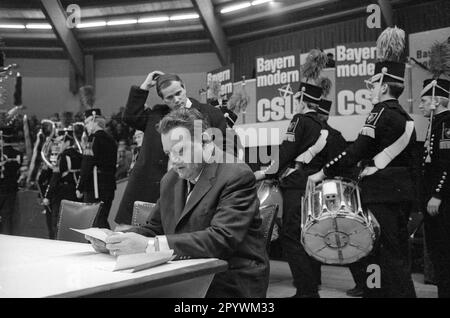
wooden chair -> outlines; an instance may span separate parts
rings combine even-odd
[[[147,224],[147,222],[151,215],[152,210],[155,205],[155,203],[146,202],[142,201],[135,201],[134,203],[132,219],[132,226],[142,226]]]
[[[67,200],[61,200],[60,214],[57,229],[57,240],[87,243],[83,235],[72,230],[69,228],[84,229],[92,227],[92,225],[103,203],[104,202],[94,203],[84,203]]]

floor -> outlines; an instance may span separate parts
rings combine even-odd
[[[323,265],[322,268],[322,285],[319,293],[322,298],[352,298],[345,294],[346,290],[353,288],[354,284],[350,271],[346,267],[330,266]],[[270,298],[279,298],[290,297],[295,293],[295,289],[292,284],[291,274],[287,263],[282,261],[271,260],[271,267],[270,282],[267,297]],[[433,285],[425,285],[423,282],[423,274],[413,274],[413,280],[415,285],[417,296],[420,298],[437,298],[437,288]]]

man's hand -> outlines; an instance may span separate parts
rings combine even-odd
[[[257,182],[258,181],[265,179],[266,175],[265,174],[262,170],[258,171],[255,171],[254,174]]]
[[[83,193],[82,193],[78,190],[76,190],[76,196],[79,200],[80,199],[83,197]]]
[[[107,237],[106,242],[106,247],[112,255],[116,256],[121,255],[139,253],[143,253],[146,251],[149,239],[150,238],[134,233],[115,233]]]
[[[320,171],[314,174],[309,176],[308,178],[308,182],[313,182],[315,184],[325,179],[326,177],[326,176],[323,171],[324,170],[320,170]]]
[[[89,241],[96,252],[101,253],[109,253],[109,251],[106,247],[106,246],[105,242],[102,241],[93,237],[86,235],[85,234],[85,239]],[[108,235],[110,235],[114,233],[114,232],[108,229],[103,229],[103,228],[99,230],[101,230],[107,234]]]
[[[431,216],[435,216],[439,213],[439,209],[441,202],[441,200],[437,198],[433,197],[428,201],[427,207],[427,211]]]
[[[159,71],[154,71],[150,73],[149,73],[147,77],[140,87],[143,90],[151,90],[149,89],[156,85],[156,81],[157,77],[164,74],[163,72]],[[158,76],[155,76],[156,75]]]

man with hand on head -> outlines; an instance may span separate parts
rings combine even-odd
[[[133,206],[135,201],[156,202],[160,195],[160,180],[167,171],[168,163],[168,157],[164,154],[159,133],[155,127],[160,120],[172,110],[181,108],[196,109],[208,120],[212,127],[219,129],[224,137],[227,124],[221,111],[209,105],[202,104],[192,98],[187,98],[185,85],[179,76],[174,74],[165,74],[159,71],[152,71],[147,77],[140,87],[136,86],[131,87],[126,107],[122,119],[131,127],[145,132],[139,156],[130,175],[129,180],[119,207],[115,221],[119,224],[118,229],[125,229],[131,222]],[[150,108],[145,105],[149,92],[154,86],[158,95],[162,100],[164,104],[158,104]]]
[[[173,249],[178,259],[202,258],[218,258],[228,261],[229,267],[227,271],[215,275],[207,293],[206,297],[265,297],[269,280],[269,262],[262,230],[262,221],[259,211],[255,178],[250,168],[243,162],[230,163],[221,161],[224,157],[222,150],[213,143],[208,132],[208,123],[197,110],[182,108],[172,112],[161,120],[158,129],[160,133],[164,152],[168,154],[173,164],[172,169],[166,173],[161,182],[161,195],[148,220],[147,225],[130,229],[128,233],[112,234],[106,238],[106,246],[87,236],[97,251],[119,255]]]

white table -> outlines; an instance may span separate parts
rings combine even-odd
[[[105,269],[116,261],[114,256],[96,253],[89,244],[78,243],[14,236],[0,235],[0,298],[16,297],[137,297],[204,297],[215,273],[225,271],[227,267],[227,262],[216,259],[198,259],[174,261],[135,273],[121,272],[112,272]]]

